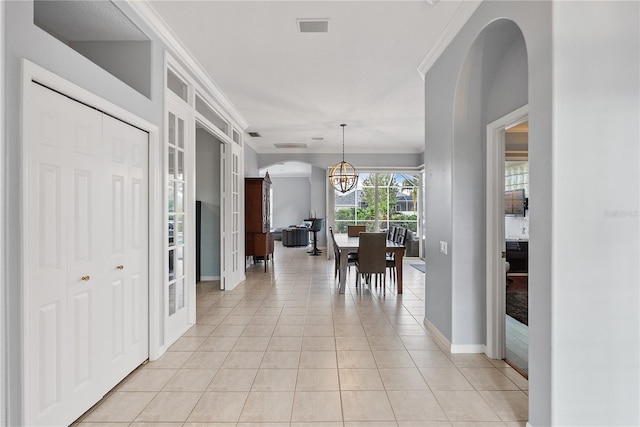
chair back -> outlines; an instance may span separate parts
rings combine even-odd
[[[387,232],[387,240],[394,241],[395,241],[396,230],[396,226],[390,226]]]
[[[338,259],[340,258],[339,249],[333,232],[332,227],[329,227],[329,231],[331,240],[333,247],[334,252],[334,256]]]
[[[407,234],[407,229],[403,227],[398,227],[395,239],[394,241],[399,244],[405,245],[405,242]]]
[[[358,269],[360,273],[385,273],[386,269],[386,233],[372,233],[362,232],[359,236],[358,263]]]
[[[366,230],[366,226],[362,225],[348,225],[347,228],[347,233],[348,237],[358,237],[360,232],[365,232]]]

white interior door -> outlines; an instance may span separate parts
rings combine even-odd
[[[195,141],[190,129],[195,129],[195,123],[188,111],[178,102],[168,102],[166,127],[167,137],[167,173],[168,195],[167,208],[168,228],[167,270],[165,293],[165,342],[170,344],[183,334],[190,325],[190,308],[195,302],[195,212],[195,194],[194,179],[190,178],[195,168],[190,164],[195,162],[195,157],[192,151],[195,147]]]
[[[34,83],[29,86],[30,93],[26,94],[28,123],[25,127],[25,156],[28,170],[27,189],[24,203],[27,217],[25,255],[25,368],[26,424],[31,425],[63,425],[73,420],[71,416],[94,402],[100,388],[100,367],[95,361],[100,359],[104,344],[96,335],[105,287],[100,282],[100,220],[95,216],[102,211],[99,186],[102,172],[100,162],[101,114]]]
[[[235,143],[227,143],[222,145],[221,160],[221,180],[222,184],[221,195],[221,221],[222,225],[221,238],[221,246],[222,250],[221,267],[222,274],[221,289],[232,290],[243,278],[245,264],[244,251],[244,236],[243,232],[244,218],[243,212],[244,200],[242,196],[243,172],[241,161],[241,147]]]
[[[108,206],[105,212],[108,216],[104,224],[109,231],[108,243],[105,247],[106,274],[109,286],[106,300],[109,314],[103,318],[105,322],[104,329],[108,331],[104,338],[109,344],[108,362],[110,366],[106,371],[111,387],[117,384],[120,380],[144,361],[148,355],[148,222],[148,137],[147,133],[106,115],[103,118],[103,145],[108,152],[103,157],[109,161]]]
[[[528,116],[528,106],[524,106],[486,126],[487,155],[486,160],[486,278],[487,324],[487,355],[494,359],[504,359],[506,354],[506,328],[505,324],[506,306],[505,290],[506,286],[506,262],[504,204],[505,129],[526,121]]]
[[[122,184],[122,206],[111,210],[115,201],[108,198],[110,185],[108,155],[114,147],[103,138],[103,119],[113,120],[100,112],[34,83],[25,87],[24,143],[25,185],[23,204],[25,213],[24,284],[24,400],[26,425],[68,425],[98,401],[113,385],[146,359],[148,352],[148,295],[147,264],[146,167],[129,172],[128,182]],[[123,254],[137,265],[119,279],[123,285],[123,306],[117,307],[113,294],[112,261],[108,247],[114,234],[110,213],[117,209],[123,222],[138,223],[123,233]],[[148,145],[146,133],[119,123],[138,132],[134,142],[124,138],[119,148],[137,153],[131,156],[146,164]],[[128,366],[117,371],[109,363],[108,357],[115,353],[129,360]],[[113,323],[126,325],[123,347],[119,348],[111,327]],[[144,256],[137,257],[132,247],[137,244]],[[139,330],[136,342],[126,334],[134,335]],[[133,245],[131,233],[137,236]]]

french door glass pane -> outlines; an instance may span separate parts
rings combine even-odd
[[[176,307],[178,311],[184,307],[184,281],[185,280],[181,279],[176,282]]]
[[[168,151],[168,179],[171,180],[175,179],[175,152],[176,152],[175,148],[169,146]]]
[[[184,193],[183,188],[184,190],[184,184],[176,181],[175,186],[175,211],[180,213],[183,212],[184,206]]]
[[[178,119],[178,127],[177,142],[177,146],[180,148],[184,148],[184,120],[182,119]]]
[[[176,117],[173,113],[169,113],[168,126],[168,141],[169,145],[175,145],[176,140],[175,135],[175,121]]]
[[[176,277],[181,278],[184,274],[184,248],[179,246],[176,250]]]
[[[176,283],[173,283],[169,285],[168,299],[169,311],[169,316],[173,315],[176,311]]]
[[[175,280],[175,252],[174,248],[169,250],[168,261],[168,280],[170,281]]]
[[[175,212],[175,182],[173,181],[169,181],[168,186],[168,211],[171,212]]]
[[[179,180],[184,180],[184,152],[179,150],[177,152],[177,172],[176,179]]]
[[[177,215],[176,218],[176,225],[175,229],[176,237],[176,244],[179,245],[183,245],[184,243],[184,215]]]

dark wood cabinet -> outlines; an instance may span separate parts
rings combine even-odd
[[[265,272],[267,268],[267,262],[270,257],[273,261],[274,243],[273,235],[270,231],[271,226],[270,221],[270,195],[271,181],[267,172],[264,178],[245,178],[245,255],[253,257],[254,261],[257,259],[263,259],[265,264]]]

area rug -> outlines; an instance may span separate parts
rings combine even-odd
[[[521,323],[528,325],[528,277],[524,276],[517,276],[515,277],[509,277],[514,281],[507,283],[506,294],[506,312],[507,314]]]
[[[426,271],[425,264],[410,264],[410,265],[423,273],[427,272]]]

